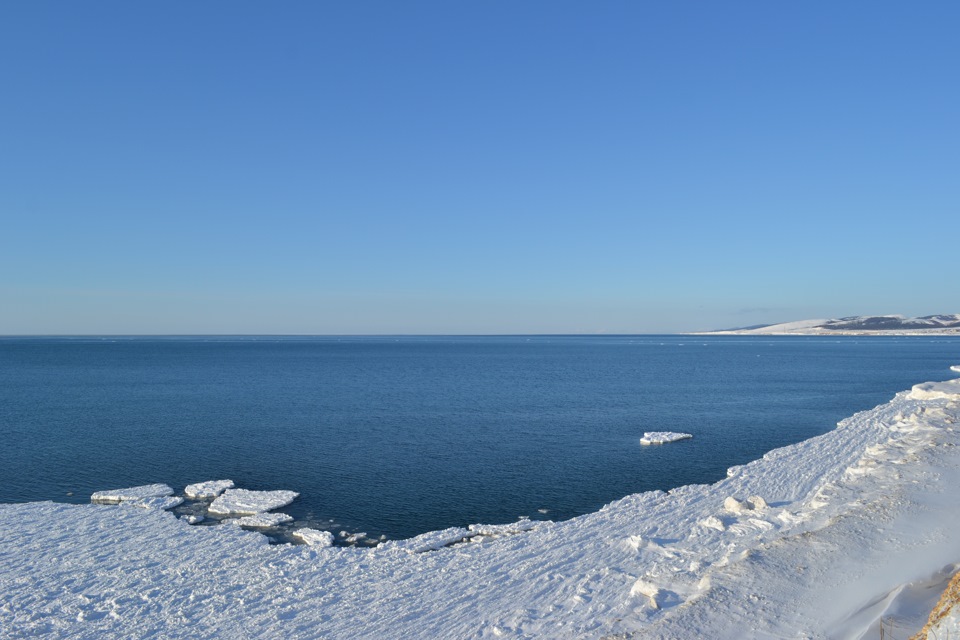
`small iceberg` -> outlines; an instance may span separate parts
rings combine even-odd
[[[297,497],[299,493],[287,490],[265,491],[260,491],[241,489],[228,489],[212,502],[208,510],[209,513],[219,515],[255,515],[288,505]]]
[[[309,546],[322,547],[329,547],[333,545],[334,541],[334,535],[328,531],[324,531],[308,528],[302,528],[293,532],[292,536]]]
[[[641,445],[650,445],[670,443],[681,440],[693,438],[693,434],[672,432],[645,432],[643,437],[639,440]]]
[[[234,482],[231,480],[212,480],[188,485],[185,489],[186,496],[192,499],[210,499],[218,497],[226,490],[234,488]]]
[[[126,501],[138,500],[148,498],[159,498],[170,496],[174,493],[173,489],[167,484],[157,484],[145,485],[134,487],[95,492],[91,496],[91,502],[105,504],[117,504]]]

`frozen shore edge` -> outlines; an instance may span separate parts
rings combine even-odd
[[[892,618],[920,627],[907,605],[926,583],[949,580],[960,554],[960,424],[960,380],[918,384],[887,403],[847,418],[829,433],[766,454],[762,459],[731,469],[721,482],[627,496],[594,513],[497,538],[477,535],[453,546],[426,544],[449,529],[373,549],[268,545],[264,537],[232,527],[191,527],[168,513],[108,506],[43,503],[0,505],[0,636],[101,637],[105,636],[363,638],[447,637],[468,638],[686,638],[708,633],[713,638],[756,638],[780,635],[820,638],[861,638]]]

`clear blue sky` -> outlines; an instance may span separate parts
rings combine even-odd
[[[28,1],[0,6],[0,334],[153,333],[461,333],[670,332],[853,314],[960,312],[960,2],[380,2],[184,3]]]

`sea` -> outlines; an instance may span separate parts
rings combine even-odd
[[[299,525],[333,530],[341,542],[405,538],[446,527],[513,522],[521,518],[563,520],[596,510],[628,494],[722,480],[728,468],[760,458],[768,451],[825,433],[847,416],[873,407],[920,382],[955,377],[948,367],[960,363],[960,337],[720,336],[667,335],[551,336],[435,336],[7,337],[0,341],[0,502],[50,501],[86,504],[94,491],[163,482],[181,492],[188,483],[225,478],[246,489],[290,489],[301,495],[283,510]],[[639,439],[649,430],[691,433],[694,438],[660,446],[642,446]]]

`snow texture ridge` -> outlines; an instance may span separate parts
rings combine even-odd
[[[879,625],[901,624],[891,635],[904,638],[921,629],[909,614],[928,585],[942,585],[945,567],[960,560],[960,384],[939,383],[898,393],[890,402],[841,421],[834,431],[766,454],[761,459],[733,468],[717,483],[630,495],[593,513],[566,521],[456,527],[370,548],[350,547],[323,548],[334,541],[331,533],[300,528],[299,535],[314,546],[271,545],[263,535],[232,526],[192,527],[165,510],[42,503],[0,505],[0,635],[84,638],[118,637],[209,638],[661,638],[879,638]],[[252,500],[245,508],[273,506],[280,500]],[[226,491],[232,510],[246,497]]]

